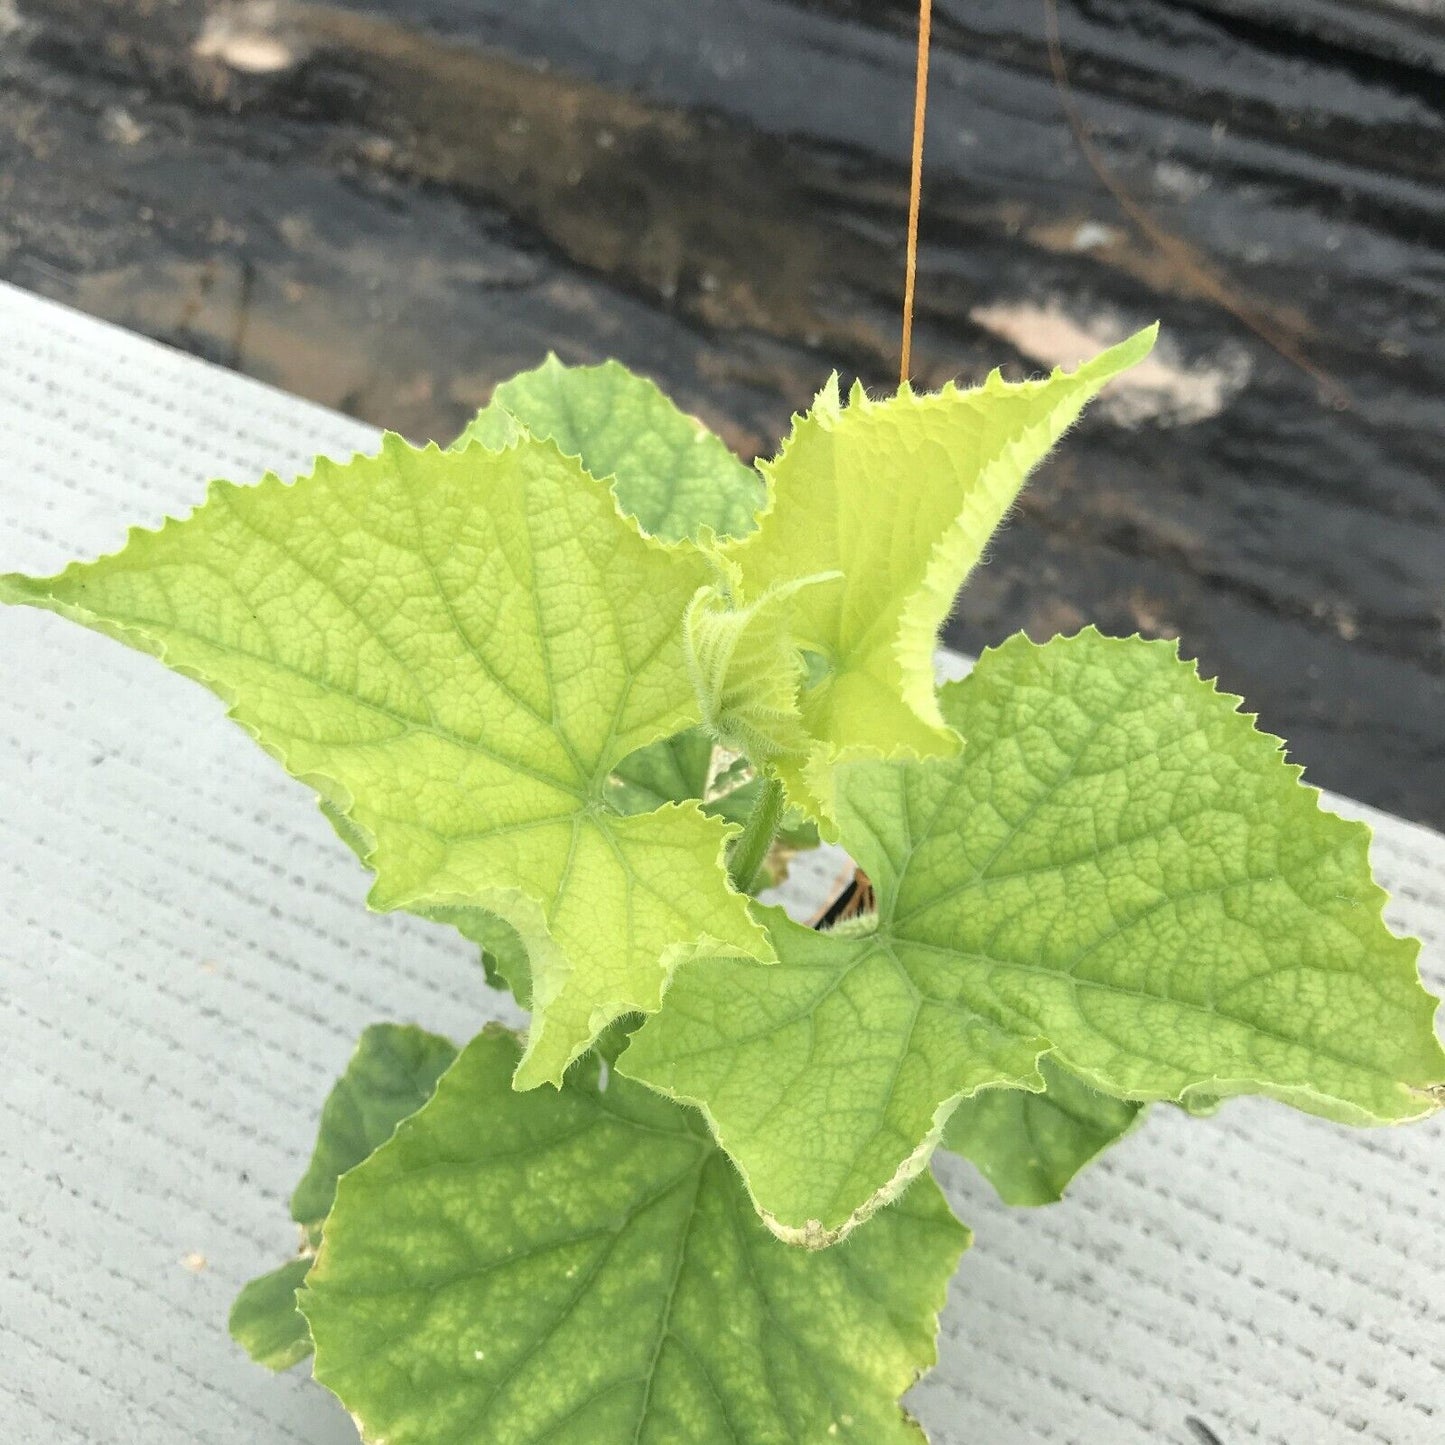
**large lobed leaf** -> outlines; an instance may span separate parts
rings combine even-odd
[[[392,1134],[398,1124],[423,1106],[458,1053],[453,1043],[413,1026],[378,1024],[365,1030],[345,1071],[324,1104],[312,1159],[290,1202],[291,1217],[302,1229],[303,1251],[283,1266],[245,1285],[234,1304],[229,1319],[230,1332],[256,1362],[274,1370],[285,1370],[310,1354],[313,1345],[305,1319],[296,1308],[295,1295],[311,1265],[340,1176],[363,1161]]]
[[[123,552],[46,579],[0,577],[0,598],[49,608],[152,653],[218,692],[263,746],[321,794],[329,816],[377,874],[371,902],[380,909],[484,911],[504,918],[527,948],[535,1022],[518,1083],[554,1081],[614,1016],[655,1008],[671,965],[720,948],[766,957],[766,942],[719,869],[726,829],[687,803],[624,819],[605,804],[611,769],[630,753],[698,720],[682,657],[681,615],[711,571],[696,548],[658,544],[621,516],[609,491],[549,442],[524,437],[502,452],[417,450],[389,435],[379,456],[318,464],[314,474],[289,486],[274,476],[251,488],[215,483],[204,507],[156,532],[134,532]]]
[[[865,1234],[824,1256],[791,1250],[762,1228],[731,1165],[693,1114],[615,1075],[604,1089],[595,1059],[575,1067],[560,1092],[517,1094],[508,1087],[519,1051],[513,1036],[493,1027],[472,1042],[442,1079],[432,1100],[366,1162],[343,1178],[300,1303],[316,1341],[315,1376],[339,1396],[369,1439],[395,1445],[523,1445],[545,1439],[556,1445],[790,1445],[837,1440],[867,1445],[921,1445],[922,1435],[897,1406],[897,1398],[934,1359],[934,1332],[949,1278],[967,1238],[930,1178],[919,1182]]]
[[[1412,1119],[1439,1105],[1445,1064],[1416,967],[1417,944],[1388,932],[1367,863],[1368,829],[1326,813],[1272,740],[1163,643],[1106,639],[1092,630],[1037,647],[1020,636],[982,658],[969,678],[943,691],[943,716],[968,742],[961,760],[844,765],[836,789],[843,840],[877,889],[878,915],[859,929],[820,936],[775,914],[768,926],[780,962],[768,969],[729,959],[683,970],[618,1064],[624,1072],[704,1108],[778,1234],[817,1245],[837,1239],[922,1167],[958,1101],[989,1087],[1043,1088],[1035,1061],[1046,1051],[1087,1085],[1124,1100],[1197,1100],[1257,1092],[1348,1123]]]
[[[777,761],[793,797],[825,820],[831,816],[830,772],[837,759],[853,755],[952,756],[959,744],[936,702],[932,656],[938,632],[962,585],[1032,471],[1103,386],[1149,353],[1157,328],[1149,328],[1076,369],[1041,380],[1009,385],[994,371],[980,387],[919,395],[906,386],[897,396],[874,402],[856,386],[845,407],[834,382],[795,425],[777,458],[761,468],[771,487],[770,505],[756,530],[726,551],[737,578],[737,606],[746,607],[802,578],[823,579],[792,597],[793,642],[807,653],[817,680],[799,695],[798,706],[809,746]]]

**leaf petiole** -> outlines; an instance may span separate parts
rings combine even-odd
[[[729,853],[728,872],[730,882],[738,892],[752,893],[782,819],[785,799],[783,783],[775,777],[765,777],[755,804],[744,825],[742,833],[736,838]]]

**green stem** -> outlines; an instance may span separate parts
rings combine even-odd
[[[734,888],[743,893],[751,893],[779,826],[784,808],[784,791],[782,783],[775,777],[766,777],[763,781],[761,791],[740,835],[734,841],[729,857],[728,868],[729,878]]]

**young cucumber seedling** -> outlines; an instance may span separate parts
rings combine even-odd
[[[49,609],[146,651],[219,693],[237,722],[303,784],[375,878],[370,904],[448,923],[481,946],[488,979],[532,1012],[524,1038],[490,1025],[463,1047],[404,1025],[372,1027],[324,1108],[315,1156],[291,1203],[302,1251],[237,1299],[231,1329],[260,1362],[281,1369],[307,1356],[371,1441],[392,1445],[916,1443],[898,1397],[934,1360],[937,1315],[966,1236],[928,1171],[939,1146],[971,1159],[1010,1203],[1041,1204],[1160,1100],[1194,1108],[1251,1092],[1351,1125],[1409,1121],[1439,1106],[1445,1066],[1411,943],[1386,930],[1363,827],[1324,812],[1280,747],[1166,643],[1083,632],[1036,645],[1020,635],[985,653],[965,681],[935,687],[934,641],[956,595],[1033,468],[1103,385],[1149,352],[1148,330],[1067,375],[876,400],[830,383],[757,471],[623,367],[542,367],[506,383],[452,448],[415,448],[389,435],[377,454],[246,487],[218,481],[199,510],[51,578],[0,578],[0,598]],[[820,932],[756,901],[786,850],[839,841],[871,883],[874,909]]]

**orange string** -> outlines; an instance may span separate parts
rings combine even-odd
[[[911,172],[900,366],[900,386],[908,381],[911,367],[912,336],[916,280],[918,235],[921,198],[923,151],[926,107],[932,0],[920,0]]]

